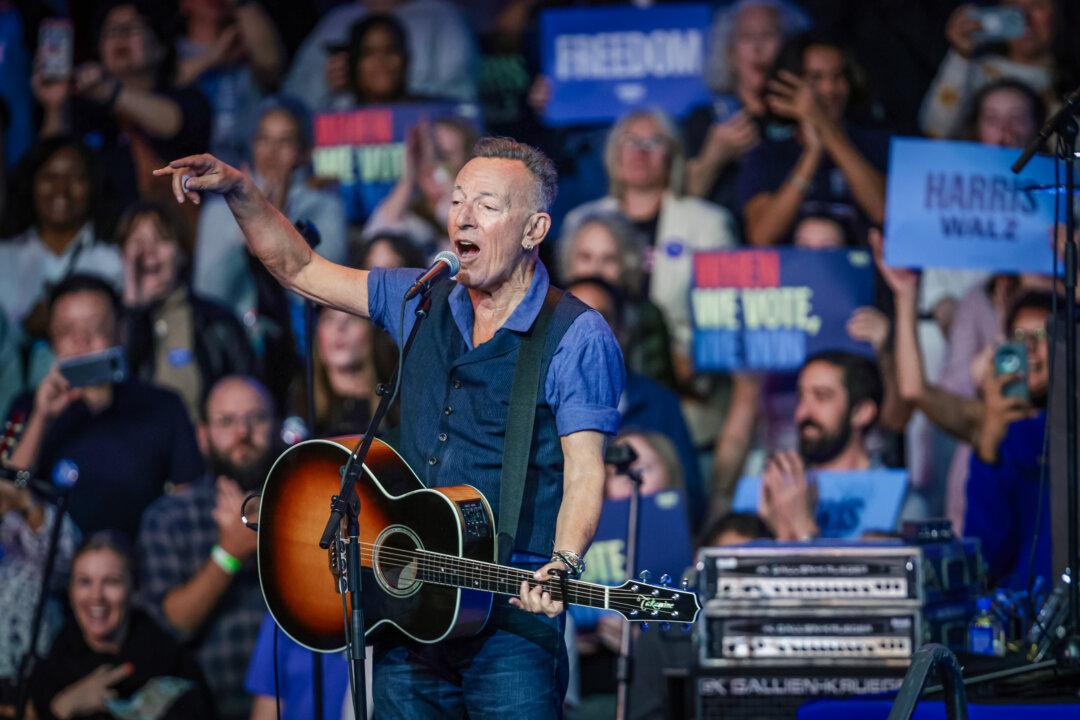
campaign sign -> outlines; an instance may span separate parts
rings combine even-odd
[[[629,109],[646,105],[661,108],[674,115],[680,115],[711,96],[703,80],[706,45],[712,12],[708,4],[677,4],[650,8],[624,7],[555,9],[541,11],[540,20],[541,67],[551,86],[550,100],[545,111],[545,121],[552,126],[608,122],[617,118]]]
[[[902,469],[876,469],[861,471],[808,471],[809,480],[817,484],[819,499],[815,515],[822,538],[859,538],[865,531],[878,531],[891,532],[895,530],[909,483],[907,471]],[[757,513],[761,477],[744,477],[739,481],[732,505],[733,511]]]
[[[685,496],[681,490],[669,490],[641,497],[639,521],[637,572],[647,569],[651,574],[650,582],[658,584],[661,576],[666,573],[677,583],[685,570],[692,563],[692,550]],[[592,543],[585,557],[587,569],[581,580],[616,587],[631,577],[626,562],[626,545],[630,499],[618,500],[605,500],[597,529]],[[579,628],[592,628],[599,613],[588,608],[570,607]]]
[[[1037,185],[1054,186],[1053,159],[1035,156],[1019,176],[1009,170],[1020,151],[975,143],[907,138],[892,138],[887,191],[885,260],[891,266],[915,268],[931,267],[960,268],[1013,273],[1024,272],[1049,273],[1052,261],[1051,232],[1054,216],[1054,192],[1032,188]]]
[[[360,223],[366,220],[381,200],[390,192],[402,173],[405,154],[405,140],[410,129],[421,121],[432,121],[446,116],[476,117],[474,105],[452,103],[426,102],[394,105],[369,106],[338,112],[316,114],[313,121],[314,139],[312,158],[314,173],[317,177],[337,179],[351,222]]]
[[[693,284],[690,292],[694,364],[697,371],[790,371],[799,369],[807,356],[826,350],[842,350],[871,355],[870,345],[850,339],[845,327],[855,308],[873,304],[873,274],[871,258],[866,251],[849,249],[821,250],[797,248],[698,251],[693,257]]]

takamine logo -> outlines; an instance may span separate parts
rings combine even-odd
[[[652,598],[641,598],[640,605],[641,610],[649,610],[668,611],[674,609],[674,602]]]

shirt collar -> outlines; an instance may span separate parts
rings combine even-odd
[[[76,235],[69,243],[62,254],[58,256],[53,255],[52,251],[47,247],[41,239],[40,235],[36,226],[31,226],[29,236],[30,242],[37,246],[43,252],[60,260],[70,257],[79,247],[93,245],[96,239],[92,223],[88,222],[81,227]]]
[[[539,313],[547,294],[550,284],[549,274],[542,262],[537,259],[530,285],[525,295],[499,330],[505,329],[515,332],[526,332],[532,325]],[[469,349],[473,350],[472,333],[474,317],[472,304],[465,286],[459,284],[454,287],[449,296],[451,314]]]

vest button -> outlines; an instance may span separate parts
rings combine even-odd
[[[455,378],[452,382],[451,384],[454,390],[455,389],[461,389],[462,385],[462,382],[458,379]]]
[[[430,466],[434,466],[438,464],[438,458],[434,456],[433,456],[428,459],[428,463]]]
[[[447,405],[444,409],[444,414],[447,415],[451,415],[453,412],[453,407],[449,405]]]
[[[446,442],[448,439],[448,435],[444,432],[440,432],[438,435],[438,440],[441,442]]]

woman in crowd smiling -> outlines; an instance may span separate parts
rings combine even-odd
[[[104,719],[116,717],[115,713],[138,698],[141,693],[171,697],[171,707],[156,717],[173,719],[212,718],[209,691],[194,659],[148,615],[132,605],[134,586],[133,564],[127,544],[118,536],[105,532],[93,535],[74,555],[69,593],[72,617],[57,639],[48,657],[39,663],[30,678],[31,695],[39,720],[78,718]]]

